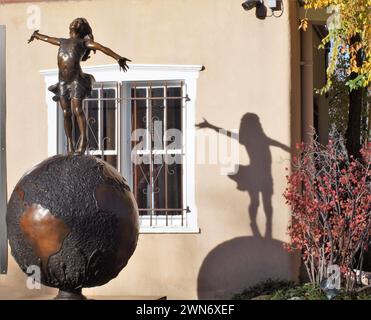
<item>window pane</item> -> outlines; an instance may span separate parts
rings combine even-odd
[[[167,89],[167,97],[169,97],[169,99],[167,99],[167,129],[171,129],[175,128],[181,130],[181,107],[182,103],[181,96],[181,88],[179,87],[172,87]],[[173,99],[173,97],[180,97],[177,99]]]
[[[115,150],[116,142],[116,100],[103,100],[103,133],[102,138],[103,146],[104,150]],[[116,98],[116,91],[113,89],[103,89],[103,98],[107,98],[114,99]]]
[[[177,209],[182,209],[183,204],[182,203],[182,171],[181,164],[171,164],[173,165],[168,165],[167,170],[167,196],[168,208]],[[183,211],[169,211],[167,215],[181,215]]]
[[[140,209],[145,209],[150,208],[151,201],[150,196],[151,198],[149,180],[150,182],[149,165],[147,164],[142,164],[140,165],[134,165],[134,194],[137,201],[138,207]],[[145,215],[149,215],[151,211],[140,211],[140,214]]]
[[[131,89],[132,105],[133,129],[136,129],[141,128],[146,129],[146,111],[147,109],[146,104],[146,100],[142,98],[147,98],[146,94],[146,90],[145,88],[142,88],[138,89]]]
[[[99,126],[98,121],[98,101],[87,101],[85,104],[85,114],[87,118],[87,124],[88,146],[88,150],[97,150],[99,149],[98,142],[98,136],[99,138],[98,131]],[[93,90],[92,93],[91,98],[93,99],[97,99],[98,97],[98,90]]]
[[[135,196],[137,200],[141,215],[154,215],[155,219],[157,215],[183,215],[182,190],[182,164],[167,165],[164,161],[162,153],[158,154],[153,152],[144,156],[147,160],[151,158],[151,164],[134,165],[134,188]],[[182,87],[180,86],[166,88],[164,85],[150,86],[149,85],[141,88],[132,87],[131,91],[132,125],[132,129],[148,129],[147,116],[151,121],[151,131],[152,151],[165,149],[163,143],[165,129],[177,129],[180,134],[175,140],[180,142],[176,147],[172,141],[168,141],[168,146],[171,142],[171,148],[179,150],[182,145],[181,133],[182,125]],[[165,115],[165,97],[172,98],[166,100],[166,118]],[[139,136],[137,136],[137,141],[133,142],[133,147],[138,143]],[[174,132],[169,132],[170,136],[174,136]],[[154,211],[144,210],[142,209],[154,209]],[[142,153],[137,152],[138,156]]]
[[[166,203],[165,199],[166,195],[165,182],[165,167],[164,163],[160,164],[154,164],[153,167],[153,176],[154,186],[153,190],[154,194],[154,208],[159,209],[167,208],[166,207]],[[155,214],[159,215],[163,215],[167,213],[164,211],[157,211],[156,209]]]
[[[161,99],[152,99],[152,148],[155,150],[159,150],[163,149],[164,119],[164,87],[158,88],[152,88],[151,94],[152,98],[163,98]]]
[[[181,131],[182,127],[181,126],[182,105],[181,94],[181,87],[172,87],[167,89],[167,98],[168,96],[167,103],[167,130],[173,129]],[[167,133],[172,133],[171,136],[167,135],[166,139],[167,145],[171,144],[172,149],[181,149],[181,145],[182,143],[181,139],[181,135],[178,135],[176,139],[173,135],[174,131],[175,130],[171,130]],[[179,99],[173,99],[173,97],[179,97]],[[173,142],[175,138],[175,144]]]
[[[131,88],[131,105],[132,111],[131,113],[132,131],[139,129],[147,129],[146,121],[147,103],[146,99],[147,97],[147,90],[144,88]],[[132,145],[132,149],[138,142],[139,136],[133,138]],[[144,148],[146,148],[146,141],[143,140]]]

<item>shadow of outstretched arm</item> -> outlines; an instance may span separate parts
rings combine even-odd
[[[291,153],[291,148],[273,139],[269,138],[268,137],[268,142],[270,146],[278,147],[282,149],[287,152]]]
[[[211,129],[217,132],[225,135],[238,141],[239,141],[239,137],[238,133],[230,131],[220,127],[214,125],[210,123],[204,118],[203,117],[203,122],[201,122],[195,125],[197,129],[204,129],[206,128]]]

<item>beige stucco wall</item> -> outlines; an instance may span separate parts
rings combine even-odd
[[[244,12],[238,0],[95,0],[81,1],[38,2],[42,15],[41,32],[54,36],[68,36],[68,23],[77,16],[85,16],[92,26],[96,40],[131,58],[135,63],[166,64],[203,64],[207,68],[199,76],[196,117],[199,122],[204,117],[214,124],[228,129],[239,128],[241,117],[248,112],[258,115],[266,136],[289,146],[300,115],[290,111],[299,107],[297,93],[297,70],[291,69],[291,61],[297,60],[297,48],[291,44],[297,40],[291,36],[298,30],[290,25],[289,12],[293,21],[295,14],[289,7],[289,1],[284,1],[286,11],[282,17],[258,20],[252,11]],[[290,154],[278,147],[269,147],[272,156],[273,192],[273,238],[267,239],[252,234],[248,209],[250,198],[248,192],[238,191],[234,181],[220,174],[220,165],[196,165],[196,203],[201,234],[141,234],[137,250],[126,268],[118,277],[102,287],[84,290],[86,294],[129,295],[166,295],[170,298],[209,298],[228,297],[235,291],[268,277],[295,278],[297,267],[295,260],[283,250],[282,243],[288,240],[286,234],[289,212],[282,197],[285,186],[285,170]],[[10,192],[18,180],[27,169],[47,156],[47,114],[44,83],[38,70],[56,68],[56,47],[38,42],[27,45],[27,40],[31,32],[26,25],[28,3],[0,5],[0,24],[7,25],[7,101],[8,187]],[[0,276],[0,298],[39,294],[25,289],[25,277],[10,257],[8,276]],[[109,58],[97,52],[86,64],[91,65],[113,63]],[[264,235],[265,217],[261,196],[257,219],[260,230]],[[240,165],[247,165],[249,161],[245,148],[240,147]],[[265,172],[251,172],[250,181],[259,181]],[[42,289],[47,292],[54,289]]]

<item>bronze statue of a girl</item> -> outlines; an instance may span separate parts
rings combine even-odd
[[[94,81],[93,75],[83,73],[80,65],[80,61],[85,61],[90,58],[90,52],[98,50],[115,59],[124,72],[128,69],[127,61],[132,61],[117,54],[110,49],[94,41],[91,27],[85,18],[78,18],[73,20],[69,27],[70,38],[56,38],[40,34],[36,29],[28,40],[28,44],[35,39],[40,40],[59,46],[58,55],[59,82],[47,88],[55,94],[52,100],[59,101],[60,105],[63,110],[64,118],[64,127],[67,138],[67,147],[68,153],[84,154],[87,146],[86,119],[82,107],[82,100],[90,95]],[[74,113],[80,132],[79,144],[75,147],[72,135],[72,116]]]

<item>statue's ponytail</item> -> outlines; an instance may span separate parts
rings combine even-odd
[[[92,51],[91,49],[87,49],[87,50],[85,54],[82,59],[82,61],[85,61],[89,59],[90,57],[90,52]],[[84,39],[94,41],[94,37],[92,33],[87,34],[89,35],[85,35]],[[93,50],[94,54],[96,53],[96,50]]]

